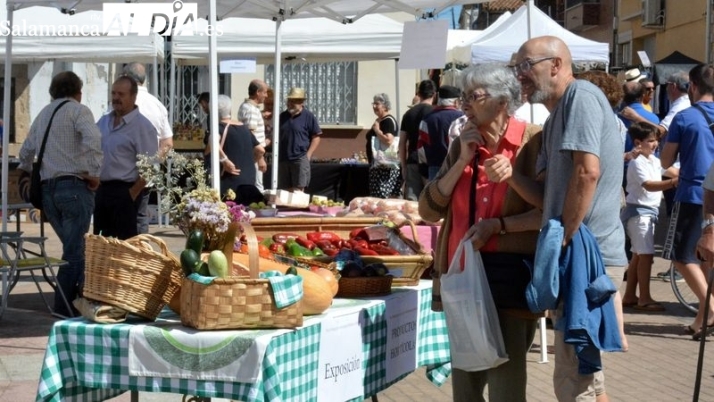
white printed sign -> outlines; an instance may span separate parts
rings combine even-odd
[[[252,74],[256,72],[256,58],[244,58],[246,59],[223,60],[220,61],[219,72],[223,74],[238,73],[248,73]]]
[[[362,332],[360,322],[361,313],[357,312],[348,315],[333,317],[327,317],[321,324],[320,347],[318,373],[318,402],[346,401],[363,396],[364,362]]]
[[[385,314],[387,318],[387,338],[385,362],[386,376],[385,381],[388,383],[405,374],[410,373],[416,369],[417,365],[418,311],[418,292],[404,292],[395,297],[385,300],[386,305]]]
[[[449,26],[447,20],[434,20],[432,21],[409,21],[404,23],[403,37],[399,61],[398,64],[399,69],[417,69],[444,68],[446,61],[446,52]]]

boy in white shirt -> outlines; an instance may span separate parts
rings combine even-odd
[[[662,198],[662,191],[676,187],[679,178],[662,180],[663,174],[660,161],[654,154],[658,145],[656,129],[652,125],[644,123],[633,123],[627,131],[640,155],[631,161],[627,170],[627,187],[626,206],[620,215],[631,242],[632,257],[627,270],[627,281],[626,290],[622,300],[624,306],[643,311],[657,312],[665,310],[662,304],[652,299],[649,284],[654,252],[654,230],[657,220],[659,208]],[[639,287],[639,299],[636,293]]]

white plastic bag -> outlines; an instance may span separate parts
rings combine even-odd
[[[470,239],[460,242],[447,273],[441,277],[441,296],[447,324],[451,355],[452,367],[467,371],[478,371],[490,369],[508,361],[498,319],[498,313],[491,294],[480,253],[474,250]],[[462,272],[462,253],[464,257]]]

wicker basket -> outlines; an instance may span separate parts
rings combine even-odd
[[[351,231],[355,229],[375,225],[383,221],[383,218],[375,217],[354,218],[342,217],[310,218],[301,217],[303,218],[257,218],[252,220],[251,224],[258,236],[269,237],[276,233],[285,232],[292,232],[303,235],[308,232],[321,231],[329,231],[334,233],[345,239],[347,239]]]
[[[330,231],[345,239],[349,237],[350,232],[355,229],[369,227],[383,222],[383,218],[375,217],[353,218],[343,217],[339,218],[256,218],[251,221],[258,236],[269,237],[276,233],[285,232],[293,232],[301,235],[315,231]],[[392,286],[414,286],[418,284],[422,274],[432,263],[433,259],[432,255],[424,250],[423,246],[419,243],[416,228],[413,222],[407,220],[400,227],[407,224],[411,226],[414,240],[403,235],[400,230],[396,229],[397,235],[415,251],[416,255],[388,256],[363,256],[364,264],[383,263],[389,270],[398,269],[402,270],[402,276],[394,278]],[[315,257],[314,259],[323,262],[332,262],[330,257]]]
[[[425,270],[432,264],[433,258],[431,254],[425,251],[418,239],[416,226],[410,221],[406,221],[401,225],[394,229],[394,233],[404,242],[412,248],[417,254],[411,255],[387,256],[361,256],[365,265],[376,263],[382,263],[390,270],[401,270],[402,275],[393,279],[392,286],[416,286]],[[407,237],[401,232],[401,227],[408,224],[411,228],[414,241]]]
[[[83,292],[85,298],[109,304],[118,307],[145,318],[154,320],[180,287],[183,274],[178,260],[168,249],[164,241],[147,233],[125,240],[89,234],[85,236],[86,242],[85,256],[86,260],[85,277]],[[160,246],[160,252],[153,250],[151,243]]]
[[[270,282],[266,279],[259,279],[259,264],[258,245],[254,230],[247,224],[242,225],[248,242],[250,277],[235,277],[217,278],[209,285],[201,284],[185,278],[181,292],[181,321],[183,325],[202,330],[269,328],[296,328],[303,324],[302,302],[300,301],[282,309],[276,307]]]
[[[382,277],[361,277],[353,278],[341,277],[339,280],[339,289],[336,297],[344,298],[378,296],[390,294],[392,283],[394,278],[391,276],[384,276]]]

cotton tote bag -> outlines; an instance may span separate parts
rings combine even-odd
[[[490,369],[508,361],[499,323],[497,310],[491,294],[480,253],[474,250],[470,240],[460,242],[447,273],[441,277],[441,296],[447,324],[450,347],[452,367],[466,371],[480,371]]]

